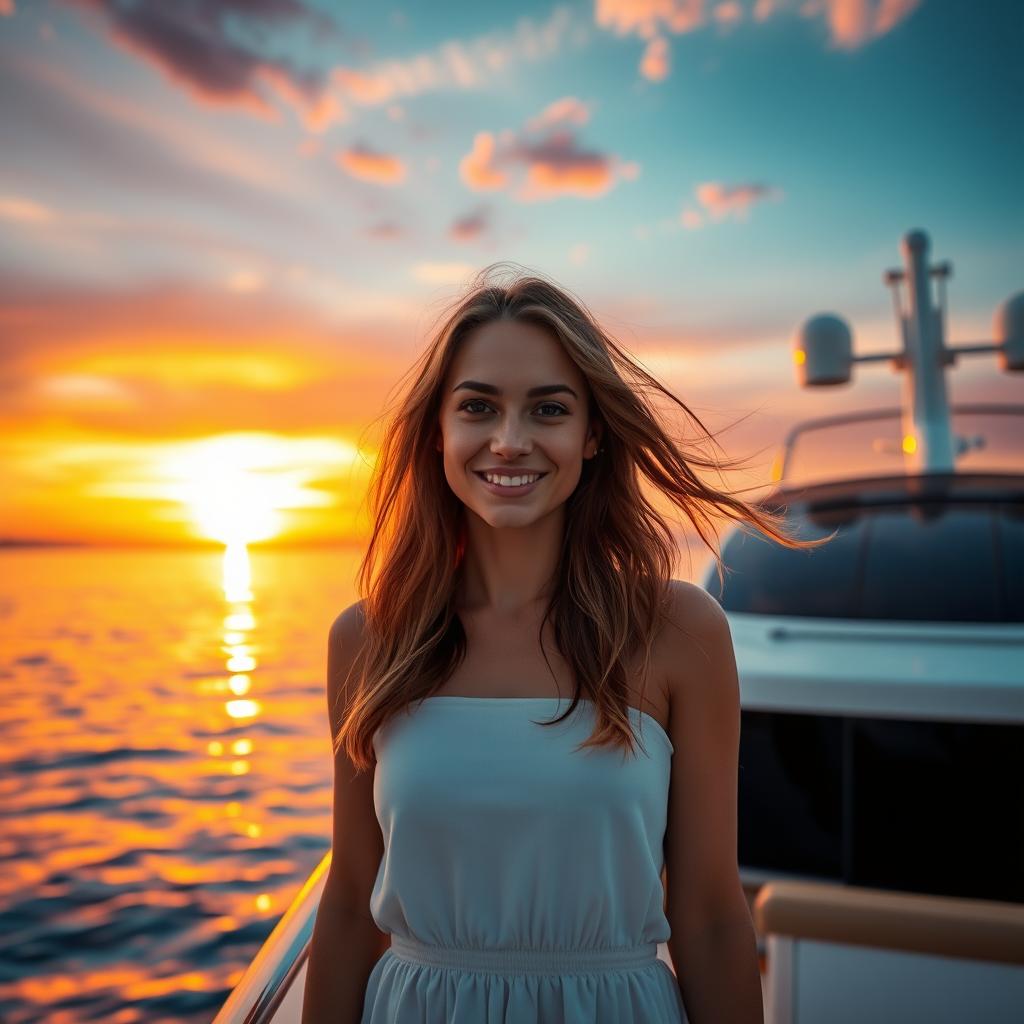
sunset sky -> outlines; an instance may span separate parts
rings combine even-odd
[[[777,441],[789,425],[808,416],[899,403],[900,378],[883,363],[856,367],[849,386],[803,391],[795,382],[789,345],[801,323],[816,312],[838,312],[853,325],[856,352],[891,351],[899,344],[885,269],[901,267],[900,237],[917,227],[931,235],[933,262],[949,259],[949,344],[991,341],[995,307],[1024,287],[1023,6],[1016,0],[635,0],[553,3],[330,4],[325,0],[0,0],[0,538],[110,543],[282,539],[358,540],[367,526],[360,510],[377,435],[368,429],[424,343],[434,319],[478,268],[510,259],[570,287],[632,353],[713,427],[751,416],[719,439],[733,457]],[[952,399],[1024,401],[1024,379],[999,373],[994,355],[965,357],[947,375]]]

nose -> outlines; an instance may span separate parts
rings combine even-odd
[[[527,438],[513,426],[511,429],[505,429],[493,439],[491,446],[492,453],[510,461],[516,459],[529,451],[531,446]]]

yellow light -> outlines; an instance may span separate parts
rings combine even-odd
[[[249,676],[242,674],[231,676],[227,683],[228,689],[237,696],[242,696],[250,691],[251,685],[251,680]]]
[[[259,702],[251,699],[240,699],[228,701],[225,706],[228,715],[233,718],[246,718],[253,717],[261,712],[261,706]]]

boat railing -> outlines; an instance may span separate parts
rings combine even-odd
[[[755,926],[766,942],[765,1024],[787,1024],[799,1020],[855,1021],[874,1020],[926,1020],[933,1024],[967,1021],[1015,1022],[1024,1004],[1024,904],[910,893],[796,880],[775,880],[762,886],[753,905]]]
[[[269,1024],[292,988],[307,959],[321,894],[327,878],[332,855],[329,850],[310,875],[289,907],[281,917],[213,1020],[212,1024]]]

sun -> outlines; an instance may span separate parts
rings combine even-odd
[[[181,457],[175,469],[180,476],[179,498],[188,509],[198,531],[232,548],[280,536],[285,524],[281,511],[301,504],[300,491],[287,476],[265,471],[269,462],[274,462],[274,439],[259,436],[235,435],[208,440]]]

